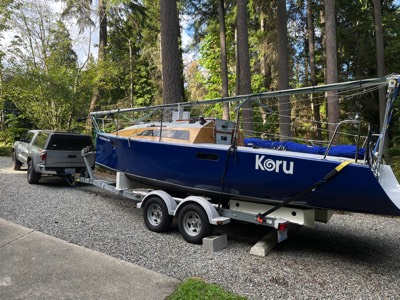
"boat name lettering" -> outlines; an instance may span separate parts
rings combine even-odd
[[[99,136],[100,139],[106,141],[106,142],[110,142],[110,139],[108,138],[102,137],[104,136]]]
[[[294,166],[294,162],[291,162],[280,160],[265,159],[265,155],[256,155],[255,164],[255,169],[258,170],[273,172],[279,173],[282,171],[286,174],[293,174]]]

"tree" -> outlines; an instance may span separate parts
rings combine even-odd
[[[183,96],[181,82],[182,82],[181,61],[179,47],[179,42],[178,40],[180,35],[176,0],[160,0],[161,33],[162,66],[163,88],[163,103],[176,103],[181,101]]]
[[[99,46],[101,61],[89,56],[82,63],[82,57],[76,58],[74,41],[68,40],[68,31],[62,23],[57,24],[58,16],[52,13],[38,17],[39,4],[52,3],[51,0],[36,1],[30,0],[2,0],[0,4],[0,31],[11,27],[17,37],[10,43],[0,42],[1,67],[0,72],[0,104],[5,103],[7,112],[15,113],[18,109],[11,106],[11,99],[19,103],[19,108],[24,111],[35,111],[40,100],[53,110],[40,117],[40,112],[31,117],[38,125],[37,117],[50,120],[46,126],[65,120],[64,127],[76,128],[73,118],[80,112],[86,113],[95,90],[101,96],[96,99],[95,108],[103,110],[134,105],[144,106],[162,103],[163,77],[160,32],[160,1],[107,0],[98,2],[87,0],[63,0],[66,5],[65,16],[71,15],[82,29],[94,31],[93,13],[105,15],[100,21],[107,21]],[[173,82],[179,92],[172,92],[174,102],[183,99],[178,93],[197,99],[227,97],[225,95],[244,94],[316,84],[328,79],[329,72],[322,71],[327,64],[325,54],[330,49],[328,40],[325,47],[325,21],[319,19],[319,11],[323,12],[325,7],[322,0],[283,1],[245,0],[183,0],[176,9],[184,9],[182,15],[189,15],[194,34],[192,49],[198,50],[199,56],[186,67],[186,77],[181,76],[181,67],[179,36],[178,11],[173,13],[174,27],[178,51],[177,63],[166,63],[167,67],[179,67],[179,74]],[[378,43],[379,30],[374,30],[374,10],[373,1],[358,1],[336,0],[336,19],[333,25],[326,25],[327,29],[336,27],[336,45],[332,49],[337,54],[336,63],[329,62],[327,67],[336,66],[337,81],[375,77],[377,72],[376,48],[369,46]],[[289,108],[280,107],[277,99],[262,100],[268,107],[287,118],[279,123],[279,116],[266,109],[254,110],[253,119],[248,120],[246,114],[251,107],[246,108],[243,115],[244,129],[251,122],[257,131],[276,136],[282,125],[295,137],[320,139],[314,135],[309,135],[309,129],[319,116],[325,120],[325,114],[333,110],[324,103],[320,103],[321,110],[318,114],[317,96],[312,98],[314,114],[308,101],[300,101],[301,95],[295,95],[285,102]],[[382,21],[375,18],[377,25],[382,22],[384,28],[385,61],[388,74],[400,69],[396,54],[400,51],[398,19],[398,3],[392,0],[380,3]],[[379,126],[378,93],[372,92],[354,101],[344,101],[340,103],[340,116],[354,118],[354,110],[375,127]],[[217,117],[224,117],[222,104],[217,104],[205,112]],[[240,25],[244,11],[247,18],[247,29]],[[287,84],[279,85],[286,71],[288,75]],[[184,77],[186,93],[182,92],[182,81]],[[3,127],[8,117],[3,114],[2,121]],[[47,26],[52,29],[48,32],[43,30]],[[398,133],[390,131],[391,137]],[[166,89],[172,84],[163,84]],[[235,92],[236,80],[239,86]],[[281,34],[286,30],[286,38]],[[243,59],[239,54],[247,54]],[[241,86],[247,80],[246,87]],[[228,80],[225,75],[224,64]]]
[[[92,0],[65,0],[67,4],[65,9],[62,15],[65,17],[77,17],[77,23],[82,30],[86,27],[90,27],[94,25],[94,23],[91,18],[91,8]],[[106,60],[106,53],[108,36],[107,31],[107,0],[98,0],[99,33],[98,56],[98,63],[101,67],[102,62]],[[91,100],[89,108],[89,113],[95,111],[96,104],[101,95],[100,86],[103,79],[100,75],[97,79],[96,85],[94,86]],[[88,115],[87,122],[87,126],[90,130],[92,126],[92,120]]]
[[[112,78],[108,76],[113,86],[112,90],[107,91],[110,98],[98,105],[104,105],[106,101],[109,105],[121,107],[147,106],[155,103],[156,99],[160,98],[157,83],[159,77],[155,71],[157,68],[153,58],[160,56],[157,38],[159,34],[159,29],[156,23],[151,22],[154,18],[153,13],[159,16],[159,10],[150,11],[143,5],[137,2],[131,1],[117,5],[110,6],[108,18],[108,36],[107,59],[108,64],[114,68],[117,74]]]
[[[1,34],[3,30],[5,30],[9,28],[7,21],[9,19],[11,12],[11,6],[13,2],[13,0],[5,0],[0,3],[0,39],[3,38]],[[3,88],[3,58],[5,54],[4,52],[0,50],[0,129],[3,130],[5,129],[5,116],[4,109]]]
[[[106,0],[98,0],[98,14],[100,22],[99,30],[98,59],[98,64],[101,65],[106,59],[107,37],[107,4]],[[100,76],[98,79],[98,85],[94,85],[92,97],[89,108],[89,113],[94,112],[97,102],[100,97],[100,91],[99,86],[103,78]],[[87,123],[87,127],[90,129],[92,126],[92,119],[88,116]]]
[[[225,15],[225,5],[224,0],[218,0],[218,12],[220,28],[220,36],[221,58],[221,67],[222,89],[222,98],[228,97],[228,80],[227,59],[226,38]],[[223,105],[223,119],[229,120],[229,103],[225,102]]]
[[[289,88],[289,64],[288,45],[287,28],[286,5],[286,0],[277,0],[277,18],[278,40],[278,63],[279,89],[281,90]],[[291,111],[290,96],[284,96],[279,98],[279,119],[280,137],[281,141],[288,140],[291,136]]]
[[[308,43],[309,59],[310,77],[311,85],[315,86],[317,84],[316,69],[315,55],[314,34],[313,14],[312,5],[312,0],[307,0],[307,31]],[[320,106],[318,102],[313,98],[313,94],[310,94],[311,106],[312,110],[313,120],[315,122],[316,130],[314,138],[318,140],[322,139],[321,133],[320,112]]]
[[[381,4],[381,0],[374,0],[373,5],[375,24],[376,51],[377,69],[377,73],[378,77],[382,77],[386,75],[385,64],[384,50],[383,31],[382,21]],[[385,114],[386,106],[385,88],[381,88],[379,91],[379,107],[380,125],[381,130],[382,128]]]
[[[190,16],[190,27],[194,30],[193,39],[193,43],[190,45],[191,49],[197,49],[200,57],[198,62],[201,66],[196,80],[201,82],[207,92],[205,98],[215,98],[226,97],[234,92],[231,87],[237,73],[231,71],[236,63],[233,53],[236,46],[234,42],[234,30],[229,30],[235,28],[236,20],[235,7],[232,1],[218,0],[209,1],[201,0],[186,0],[184,14]],[[220,105],[215,106],[223,108],[217,113],[223,118],[228,118],[229,108],[228,104]],[[196,87],[197,83],[192,83],[190,87]],[[186,81],[195,77],[185,77]]]
[[[238,60],[237,64],[239,67],[239,72],[237,80],[239,89],[238,94],[243,95],[251,94],[251,83],[250,62],[249,53],[248,30],[248,23],[247,0],[238,0],[237,5],[237,60]],[[252,103],[248,101],[243,107],[242,117],[243,119],[243,129],[246,135],[252,135],[254,127],[253,118]]]
[[[328,84],[337,83],[338,81],[337,53],[336,32],[336,25],[335,0],[330,0],[328,1],[324,1],[325,13],[325,21],[326,43],[326,83]],[[329,138],[332,138],[336,125],[339,121],[339,100],[337,95],[333,92],[327,92],[328,125],[329,133]]]
[[[9,63],[6,72],[6,89],[4,89],[4,97],[13,102],[18,109],[38,128],[49,129],[70,130],[73,124],[72,120],[81,112],[83,104],[76,93],[77,56],[72,47],[72,43],[66,27],[46,2],[25,1],[13,13],[11,21],[15,34],[15,38],[7,54],[7,58]]]

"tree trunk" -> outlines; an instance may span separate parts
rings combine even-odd
[[[161,31],[161,41],[162,63],[163,91],[162,89],[163,102],[164,104],[169,103],[176,103],[182,101],[182,91],[181,87],[182,77],[180,63],[181,65],[179,46],[179,24],[178,19],[177,4],[176,0],[160,0]]]
[[[266,89],[268,92],[271,88],[271,68],[267,61],[267,57],[266,50],[262,50],[262,55],[260,59],[261,68],[261,72],[263,76],[263,85]],[[260,16],[260,29],[263,33],[267,32],[266,18],[264,13],[262,12]]]
[[[4,105],[5,105],[3,97],[3,76],[2,72],[3,66],[1,60],[1,56],[0,58],[0,128],[1,130],[5,130],[6,126],[5,122]]]
[[[99,47],[98,60],[103,62],[106,58],[106,50],[108,41],[107,22],[107,13],[106,9],[107,4],[107,0],[98,0],[99,10],[100,25],[99,30]]]
[[[377,73],[378,77],[382,77],[386,75],[385,66],[384,52],[383,33],[382,23],[381,4],[381,0],[373,0],[374,9],[375,25],[376,44],[377,62]],[[383,124],[386,106],[385,88],[381,88],[379,91],[379,107],[380,125],[381,131]]]
[[[278,84],[279,90],[285,89],[289,89],[289,65],[288,44],[287,27],[286,4],[286,0],[277,0],[277,26],[278,34],[277,38],[278,44],[278,72],[279,80]],[[291,136],[291,109],[290,96],[279,97],[279,118],[280,140],[282,141],[289,140]]]
[[[325,16],[325,21],[326,43],[326,84],[338,83],[337,53],[336,32],[336,27],[335,0],[324,0]],[[333,92],[327,92],[328,122],[329,138],[332,138],[333,133],[339,120],[339,103],[338,96]]]
[[[239,77],[240,71],[240,58],[238,52],[238,36],[237,27],[235,30],[235,41],[236,47],[235,51],[236,59],[236,64],[235,68],[236,72],[236,76],[235,89],[236,95],[239,95],[240,93],[240,75]]]
[[[307,0],[307,31],[308,41],[309,55],[310,77],[311,85],[314,86],[317,84],[316,79],[316,70],[315,57],[314,34],[314,28],[312,14],[312,0]],[[315,123],[316,130],[314,135],[314,139],[318,140],[322,139],[321,133],[320,112],[320,105],[318,100],[313,98],[313,94],[311,92],[310,97],[313,120]]]
[[[249,55],[248,32],[248,23],[247,4],[247,0],[238,0],[237,5],[237,44],[239,64],[239,94],[244,95],[251,94],[251,83],[250,62]],[[246,135],[252,135],[254,126],[253,121],[253,115],[252,104],[250,100],[243,106],[242,113],[243,125],[243,129]]]
[[[107,13],[106,8],[107,4],[107,0],[98,0],[99,10],[99,18],[100,22],[99,31],[98,59],[98,66],[106,59],[106,52],[108,36],[107,27]],[[90,105],[89,110],[89,114],[95,110],[97,102],[100,97],[99,85],[103,78],[98,78],[99,82],[95,83],[95,87],[94,87]],[[92,119],[88,116],[86,124],[87,130],[91,132],[92,126]]]
[[[219,0],[218,3],[219,4],[218,8],[220,28],[220,36],[221,58],[221,66],[222,88],[222,98],[228,97],[228,80],[227,61],[226,38],[225,15],[225,9],[224,0]],[[223,105],[223,120],[229,120],[229,102],[224,102]]]

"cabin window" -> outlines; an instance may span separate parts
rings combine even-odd
[[[183,140],[189,140],[190,135],[188,130],[173,130],[163,129],[162,132],[162,137]],[[160,135],[160,130],[158,129],[149,129],[151,130],[146,130],[139,134],[138,136],[150,136],[159,137]]]
[[[146,130],[144,131],[137,135],[140,136],[155,136],[154,134],[154,130]]]
[[[217,154],[205,153],[196,153],[196,157],[197,159],[208,160],[218,161],[219,160],[219,156]]]

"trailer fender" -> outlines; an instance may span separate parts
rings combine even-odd
[[[160,190],[154,190],[147,194],[141,202],[137,204],[137,208],[139,208],[144,207],[144,206],[146,202],[150,197],[154,196],[158,197],[162,199],[166,205],[168,210],[168,214],[174,216],[177,208],[177,204],[173,197],[164,191]]]
[[[214,206],[208,201],[205,198],[197,196],[190,196],[182,200],[178,205],[176,211],[176,215],[178,215],[180,211],[186,204],[191,203],[196,203],[202,207],[206,213],[208,217],[209,221],[210,224],[215,225],[221,225],[226,224],[230,222],[230,218],[225,217],[221,217]]]

